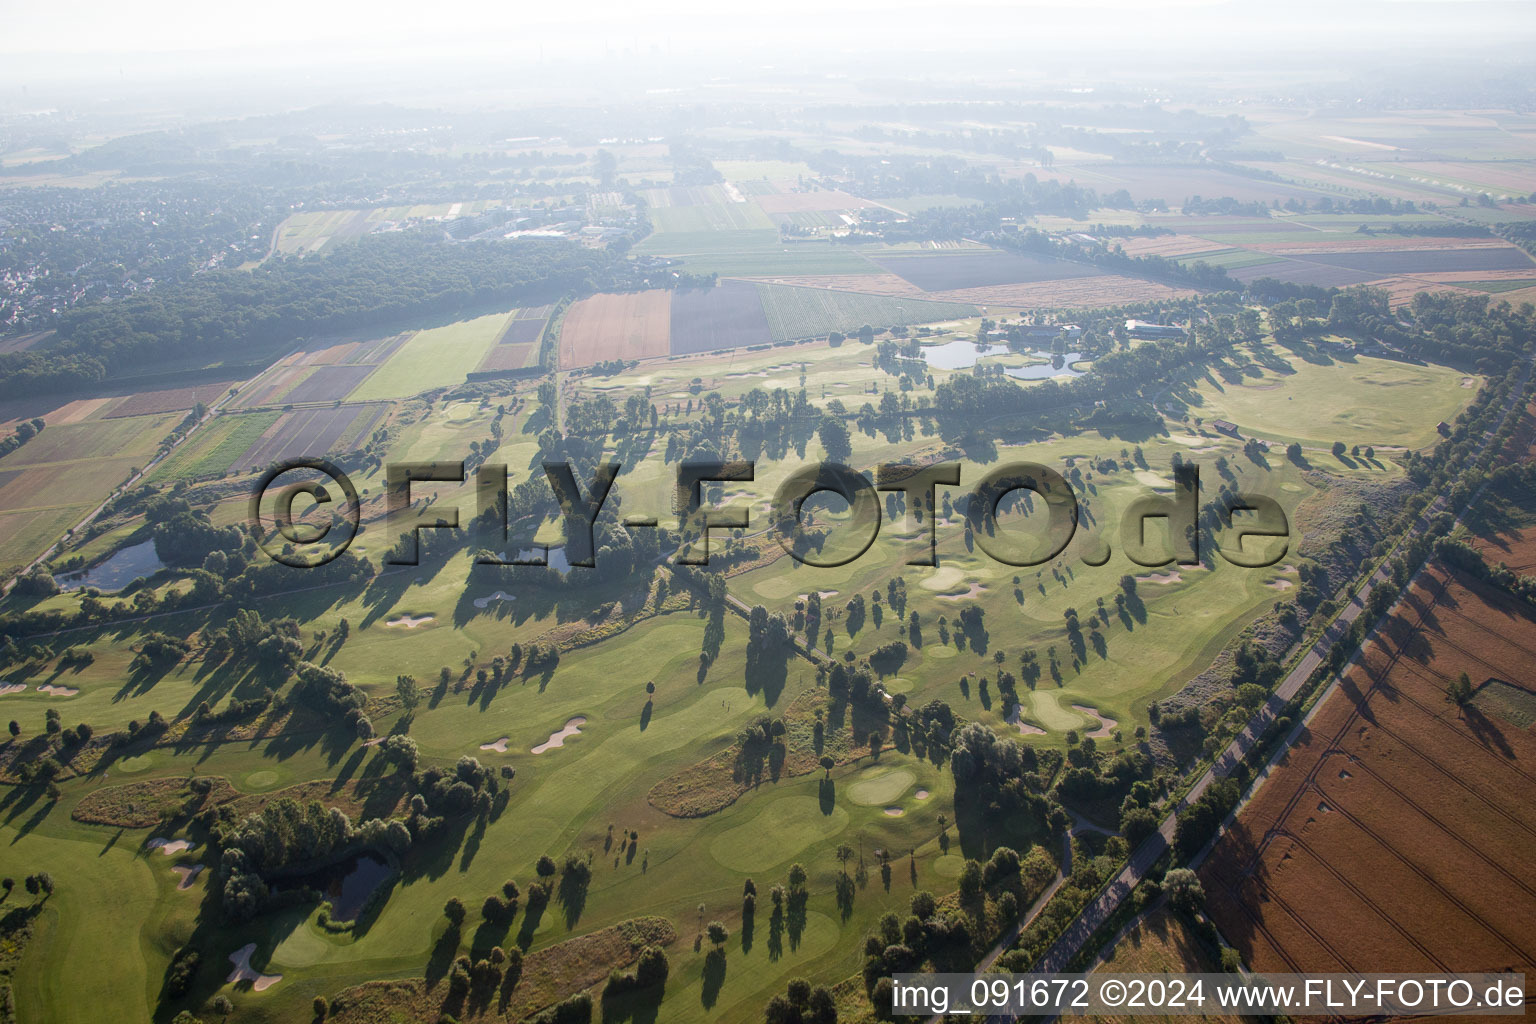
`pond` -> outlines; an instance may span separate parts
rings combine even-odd
[[[548,567],[563,575],[569,573],[571,566],[567,558],[564,545],[551,546],[545,551],[539,548],[519,549],[515,557],[522,562],[534,562],[541,559],[546,561]],[[503,561],[507,561],[507,553],[503,551],[495,553],[497,558]]]
[[[339,922],[353,921],[375,891],[390,877],[393,869],[384,861],[371,853],[361,853],[331,866],[306,875],[280,881],[273,887],[280,891],[310,887],[331,903],[331,920]]]
[[[929,366],[952,370],[971,368],[981,357],[1008,355],[1012,350],[1005,345],[986,345],[979,348],[973,341],[957,340],[941,345],[925,346],[920,350]],[[1084,372],[1073,368],[1071,364],[1082,359],[1081,352],[1067,352],[1058,356],[1046,350],[1033,350],[1027,354],[1047,361],[1027,366],[1006,368],[1005,374],[1016,379],[1029,380],[1082,376]],[[1058,358],[1061,365],[1055,365]]]
[[[69,591],[92,587],[108,592],[120,590],[136,579],[149,575],[165,567],[156,554],[154,542],[150,540],[122,548],[100,563],[86,570],[58,575],[54,578],[63,590]]]

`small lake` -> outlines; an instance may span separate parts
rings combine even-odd
[[[974,366],[981,357],[1008,355],[1012,351],[1007,345],[987,345],[980,347],[970,340],[957,340],[941,345],[923,346],[921,351],[927,363],[931,366],[949,370],[967,369]],[[1029,380],[1082,376],[1084,371],[1073,369],[1071,364],[1082,359],[1081,352],[1069,352],[1058,355],[1044,350],[1032,350],[1028,355],[1046,360],[1046,362],[1027,366],[1005,368],[1005,374],[1016,379]],[[1054,365],[1060,359],[1060,366]]]
[[[108,592],[120,590],[136,579],[150,575],[165,567],[156,554],[154,540],[150,540],[122,548],[101,563],[86,570],[58,575],[55,579],[62,589],[69,591],[92,587]]]
[[[547,552],[538,548],[521,549],[517,551],[516,558],[521,562],[535,562],[542,559],[546,561],[548,567],[563,575],[568,574],[571,568],[563,545],[548,547]],[[507,552],[496,552],[495,557],[505,562],[507,558]]]
[[[377,888],[388,879],[392,872],[389,865],[372,853],[362,853],[324,869],[303,876],[279,881],[274,888],[281,890],[295,890],[306,886],[319,892],[331,905],[331,919],[340,922],[351,921],[355,919]]]

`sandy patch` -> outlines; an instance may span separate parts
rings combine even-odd
[[[1134,577],[1138,583],[1142,582],[1160,585],[1180,582],[1183,578],[1179,571],[1168,571]]]
[[[1460,387],[1465,388],[1473,388],[1477,385],[1475,379],[1471,377],[1464,377],[1460,383]]]
[[[978,596],[987,589],[984,585],[973,581],[969,586],[966,591],[954,594],[942,594],[936,595],[941,599],[952,601],[973,598]]]
[[[1014,704],[1006,718],[1007,723],[1016,727],[1021,735],[1046,735],[1046,730],[1023,721],[1021,713],[1021,705]]]
[[[562,747],[566,739],[580,733],[580,727],[586,723],[587,719],[583,716],[575,716],[568,720],[562,729],[552,734],[548,740],[532,748],[531,753],[540,754],[548,750]]]
[[[1278,578],[1265,583],[1265,587],[1282,591],[1293,588],[1293,584],[1291,581]]]
[[[914,792],[914,798],[920,801],[927,800],[931,795],[928,790],[919,788]]]
[[[78,688],[52,684],[42,684],[37,687],[38,691],[54,696],[73,696],[79,693]]]
[[[817,592],[820,598],[824,599],[838,595],[838,590],[823,590]]]
[[[1084,733],[1085,737],[1102,738],[1110,736],[1117,722],[1104,716],[1094,708],[1079,704],[1071,704],[1072,708],[1082,714],[1089,716],[1099,722],[1099,728],[1093,731]]]
[[[509,737],[504,736],[492,742],[481,744],[478,748],[483,751],[494,751],[500,753],[505,753],[508,748],[509,741]]]
[[[385,622],[385,626],[399,626],[409,629],[413,629],[432,622],[436,619],[434,615],[430,614],[418,617],[414,617],[407,614]]]
[[[185,890],[191,887],[197,877],[204,869],[204,864],[198,863],[190,865],[174,865],[171,870],[181,877],[176,887],[180,890]]]
[[[471,603],[478,609],[484,609],[490,605],[493,601],[509,601],[516,600],[515,595],[511,595],[499,590],[493,593],[484,597],[476,599]]]
[[[13,683],[0,686],[0,696],[21,692],[27,690],[27,685],[23,683]]]
[[[253,990],[259,992],[282,980],[282,974],[266,975],[250,967],[249,961],[256,949],[256,945],[253,941],[228,956],[234,968],[226,979],[227,983],[251,982]]]
[[[901,807],[886,807],[883,812],[886,816],[895,817],[903,816],[905,812]]]
[[[148,849],[159,849],[163,855],[170,856],[195,849],[198,844],[185,840],[170,840],[163,838],[151,838],[146,845]]]
[[[1173,481],[1148,470],[1137,470],[1132,474],[1136,480],[1145,486],[1158,489],[1171,490],[1174,486]]]

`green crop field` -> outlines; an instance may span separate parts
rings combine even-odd
[[[496,313],[436,328],[419,331],[346,397],[352,402],[402,398],[436,388],[461,383],[480,363],[489,349],[500,336],[512,314]]]
[[[173,455],[158,466],[151,475],[151,481],[174,480],[187,480],[223,474],[282,415],[277,411],[247,414],[226,414],[200,429],[191,440],[181,445]]]

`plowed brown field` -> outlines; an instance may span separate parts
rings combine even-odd
[[[1425,573],[1267,781],[1261,786],[1201,870],[1212,917],[1253,968],[1262,971],[1536,971],[1536,880],[1531,853],[1536,847],[1536,730],[1446,700],[1445,686],[1465,670],[1477,687],[1495,679],[1524,692],[1536,688],[1536,615],[1502,593],[1437,565]]]
[[[573,304],[566,313],[561,330],[560,365],[564,368],[586,366],[613,359],[639,359],[661,357],[669,354],[672,293],[663,289],[636,293],[595,295]]]

